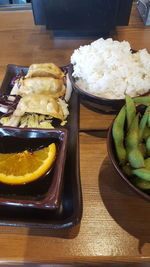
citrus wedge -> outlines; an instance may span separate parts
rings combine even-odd
[[[46,173],[53,163],[55,159],[56,155],[56,145],[53,143],[49,145],[49,146],[36,151],[31,152],[26,150],[20,153],[16,153],[2,154],[0,152],[0,182],[2,182],[8,184],[23,184],[31,182],[39,178],[44,174]]]

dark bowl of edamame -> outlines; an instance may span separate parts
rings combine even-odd
[[[111,161],[117,172],[124,181],[135,191],[143,197],[148,200],[150,200],[150,96],[140,97],[134,100],[127,96],[126,99],[126,103],[121,109],[114,120],[109,128],[107,139],[107,148],[109,157]]]

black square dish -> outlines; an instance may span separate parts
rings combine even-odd
[[[82,215],[82,196],[80,176],[79,155],[79,142],[78,138],[79,122],[79,101],[78,96],[73,90],[71,97],[69,101],[69,115],[67,119],[67,124],[63,127],[57,128],[57,130],[67,129],[68,133],[68,136],[66,158],[63,179],[63,184],[62,188],[61,201],[59,208],[53,210],[47,209],[33,208],[18,206],[15,207],[10,205],[4,206],[0,206],[0,225],[6,225],[37,228],[60,229],[71,227],[75,225],[80,222]],[[25,74],[27,73],[28,67],[12,65],[8,65],[6,69],[6,73],[0,89],[1,95],[10,93],[12,87],[11,84],[11,80],[17,75],[23,72]],[[9,133],[7,134],[13,136],[15,133],[15,128],[11,127],[11,134]],[[1,133],[4,129],[6,135],[5,127],[1,127]],[[67,66],[61,68],[67,70],[69,70]],[[17,128],[20,132],[22,129]],[[45,130],[45,136],[47,131]]]
[[[56,143],[56,158],[52,166],[46,173],[46,174],[39,178],[35,181],[29,183],[18,185],[12,185],[8,184],[0,183],[0,205],[8,205],[12,206],[33,208],[46,209],[54,210],[59,208],[61,199],[62,188],[63,182],[63,176],[66,156],[67,144],[67,130],[47,130],[47,131],[40,129],[21,129],[9,127],[0,128],[0,153],[16,153],[21,152],[27,150],[34,151],[40,148],[46,147],[52,143]],[[19,167],[19,161],[18,163],[18,169]]]

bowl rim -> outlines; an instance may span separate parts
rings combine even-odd
[[[114,119],[109,127],[107,137],[107,149],[109,157],[110,160],[112,164],[116,171],[123,180],[137,193],[147,200],[149,200],[150,202],[150,195],[149,195],[145,192],[136,187],[133,183],[130,182],[130,181],[125,174],[124,174],[119,166],[118,162],[117,161],[116,156],[113,150],[114,143],[112,133],[112,129],[115,118]]]

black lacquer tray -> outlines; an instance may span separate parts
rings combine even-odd
[[[70,112],[67,125],[65,127],[68,131],[68,143],[66,159],[64,174],[64,183],[62,195],[62,199],[61,204],[59,209],[55,211],[47,210],[43,210],[31,208],[22,207],[0,206],[0,225],[20,226],[25,227],[43,228],[56,229],[61,229],[73,226],[80,222],[82,215],[82,196],[80,178],[79,153],[78,129],[79,125],[79,105],[78,96],[73,90],[71,98],[69,101],[69,112]],[[8,65],[7,67],[5,76],[0,89],[0,94],[9,94],[11,89],[10,83],[13,77],[17,75],[22,71],[25,75],[29,67],[18,66],[14,65]],[[67,70],[66,65],[63,69]]]

